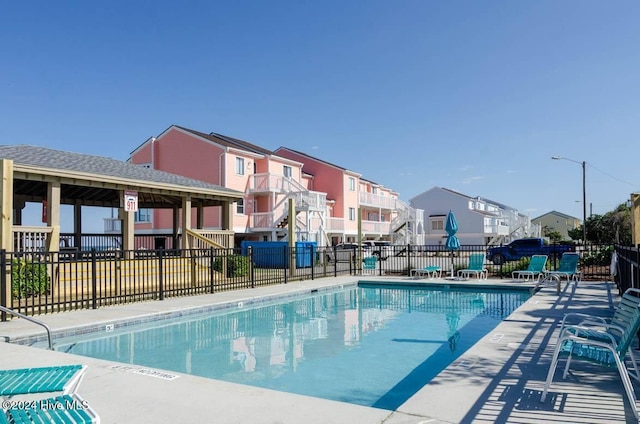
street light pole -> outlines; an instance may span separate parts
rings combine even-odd
[[[573,162],[581,165],[582,169],[582,192],[583,214],[583,245],[587,246],[586,245],[587,241],[587,232],[586,228],[587,214],[586,209],[587,211],[586,200],[586,161],[578,161],[568,158],[558,156],[554,156],[550,159],[559,160],[565,160]]]

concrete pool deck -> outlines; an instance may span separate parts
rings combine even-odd
[[[89,366],[78,392],[100,416],[102,423],[152,423],[179,422],[328,424],[333,423],[371,423],[400,424],[437,423],[490,423],[497,422],[520,423],[554,422],[573,423],[616,423],[637,422],[626,400],[620,378],[615,370],[604,370],[576,360],[569,376],[563,381],[559,370],[545,403],[539,401],[561,318],[568,311],[610,316],[618,299],[616,285],[606,282],[583,282],[566,286],[558,297],[554,287],[544,288],[395,411],[378,409],[203,378],[168,371],[180,377],[170,380],[147,374],[137,374],[112,362],[8,343],[0,343],[1,369],[80,363]],[[39,316],[55,332],[92,323],[104,323],[156,313],[228,302],[234,302],[353,283],[359,280],[440,283],[445,280],[416,280],[394,277],[355,277],[351,276],[316,280],[190,297],[179,298]],[[44,333],[40,327],[21,319],[15,319],[8,322],[0,322],[0,337],[9,340]],[[507,284],[510,280],[488,280],[492,284]],[[382,364],[391,358],[380,358]]]

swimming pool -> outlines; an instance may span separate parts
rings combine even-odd
[[[394,287],[363,284],[358,287],[312,294],[248,308],[242,305],[230,310],[130,326],[110,332],[56,339],[56,350],[113,361],[174,371],[238,383],[392,410],[398,407],[530,297],[528,290],[487,289],[448,287]]]

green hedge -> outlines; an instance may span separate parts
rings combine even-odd
[[[511,278],[514,271],[526,270],[528,268],[530,261],[530,257],[524,257],[519,260],[515,261],[507,262],[501,267],[494,267],[494,271],[496,275],[506,278]]]
[[[18,299],[37,295],[48,294],[50,289],[49,281],[45,264],[35,262],[22,259],[13,259],[11,266],[11,271],[12,293],[13,297]]]
[[[585,252],[582,262],[582,265],[609,265],[611,262],[611,257],[614,250],[614,246],[607,246],[595,251]]]
[[[227,277],[242,277],[247,275],[249,270],[249,261],[248,257],[240,255],[233,255],[226,257],[227,263]],[[213,264],[214,270],[218,272],[222,272],[225,257],[216,257]]]

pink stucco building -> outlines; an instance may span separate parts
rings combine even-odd
[[[363,239],[382,239],[397,243],[420,243],[416,230],[421,229],[421,213],[400,200],[397,193],[376,183],[363,179],[360,174],[285,147],[272,151],[241,140],[215,133],[205,133],[173,125],[156,137],[149,138],[130,154],[130,162],[204,181],[244,192],[244,200],[235,204],[232,218],[233,230],[236,234],[236,245],[242,240],[274,241],[284,239],[288,232],[290,198],[295,208],[295,241],[315,241],[320,246],[357,240],[359,220]],[[151,234],[165,232],[172,227],[173,212],[164,210],[140,210],[136,216],[136,232]],[[216,210],[200,215],[194,210],[192,220],[202,229],[220,229],[221,212]]]

